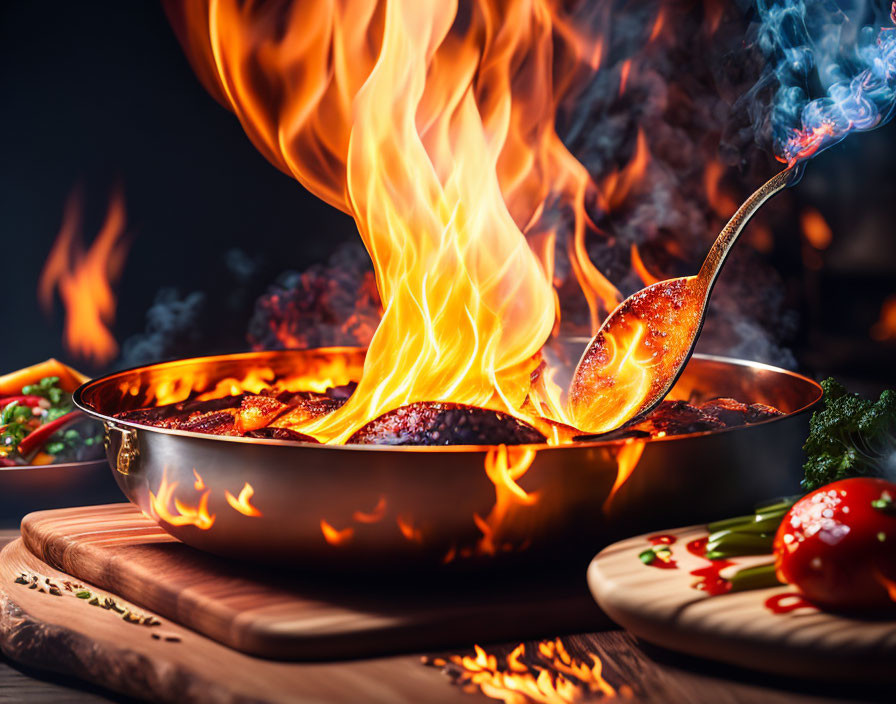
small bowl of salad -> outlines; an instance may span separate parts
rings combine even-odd
[[[20,467],[87,462],[100,460],[104,457],[102,427],[73,406],[72,393],[87,377],[54,359],[0,377],[0,467]]]

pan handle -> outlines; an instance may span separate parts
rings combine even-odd
[[[118,435],[117,451],[115,455],[115,461],[111,462],[116,470],[123,475],[129,475],[139,456],[139,449],[137,443],[137,433],[134,429],[117,425],[108,421],[104,421],[105,428],[104,443],[108,455],[114,450],[113,433]]]

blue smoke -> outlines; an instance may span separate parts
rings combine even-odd
[[[852,132],[872,129],[883,124],[892,116],[896,102],[896,2],[865,2],[860,0],[756,0],[761,24],[758,41],[759,47],[772,63],[773,78],[777,83],[771,115],[771,126],[776,156],[789,165],[809,158],[838,142]]]

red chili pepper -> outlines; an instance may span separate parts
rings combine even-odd
[[[54,420],[39,427],[24,438],[17,448],[21,456],[26,457],[35,451],[39,450],[49,439],[54,434],[68,425],[82,418],[84,414],[79,410],[74,410]]]
[[[17,396],[10,396],[0,397],[0,410],[11,403],[16,402],[21,406],[38,407],[44,399],[40,396],[28,395],[19,395]]]

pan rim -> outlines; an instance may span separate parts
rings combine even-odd
[[[119,377],[124,377],[136,371],[176,366],[186,363],[212,362],[213,360],[273,357],[286,352],[355,353],[362,351],[362,347],[334,346],[328,347],[287,350],[273,350],[193,357],[137,366],[111,373],[86,382],[76,389],[73,395],[74,404],[82,411],[106,424],[167,435],[216,442],[228,442],[254,446],[292,447],[330,451],[344,451],[416,453],[463,453],[480,454],[492,451],[501,445],[444,445],[436,446],[339,444],[307,443],[298,441],[240,437],[199,433],[191,431],[163,428],[120,419],[101,412],[87,403],[84,398],[85,393],[93,387]],[[810,387],[816,392],[809,402],[793,411],[752,424],[684,434],[645,438],[644,443],[671,442],[724,434],[781,422],[806,413],[818,404],[824,393],[819,383],[803,374],[765,363],[719,355],[696,353],[691,358],[700,360],[768,371],[796,379]],[[632,442],[631,438],[577,441],[555,445],[540,443],[513,445],[508,447],[532,450],[536,452],[609,448]]]

